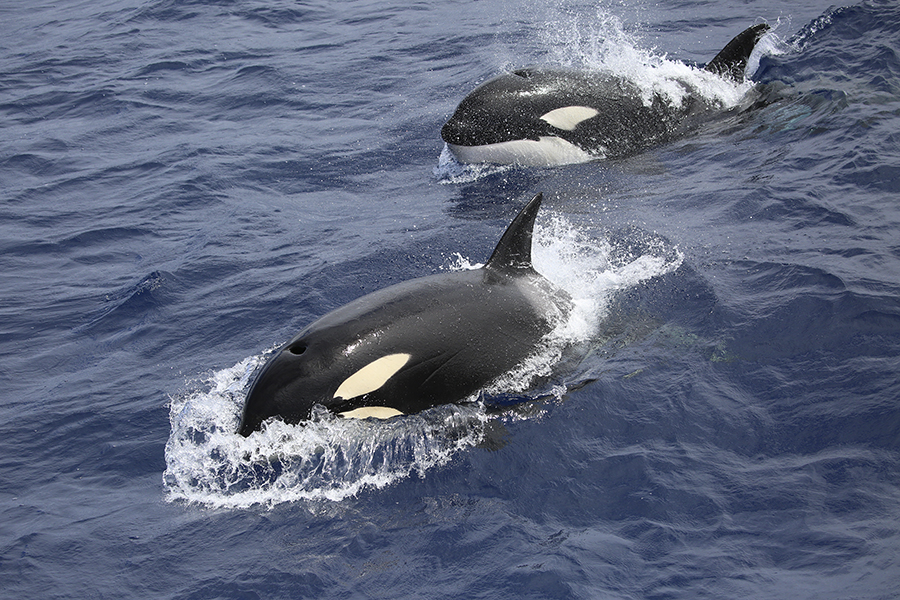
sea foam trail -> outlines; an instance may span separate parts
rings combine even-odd
[[[235,508],[298,501],[339,501],[368,488],[380,488],[447,463],[458,452],[482,442],[490,416],[481,402],[436,407],[423,413],[385,421],[341,419],[323,410],[316,412],[310,422],[299,426],[273,421],[246,439],[236,432],[251,375],[267,359],[267,352],[210,374],[204,382],[192,384],[187,392],[170,398],[171,435],[166,446],[166,468],[163,477],[168,499],[215,507]],[[571,295],[575,307],[525,363],[498,379],[485,392],[490,395],[513,394],[526,401],[533,382],[550,375],[568,347],[595,337],[613,294],[679,268],[682,259],[677,250],[664,244],[650,245],[638,256],[624,256],[604,240],[589,240],[563,217],[541,218],[535,232],[533,255],[536,268]],[[451,260],[448,269],[479,268],[460,254]],[[552,393],[565,394],[565,385],[557,385]]]

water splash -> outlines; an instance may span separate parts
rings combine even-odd
[[[469,258],[465,257],[460,253],[456,252],[446,259],[446,264],[441,268],[451,272],[467,270],[474,270],[483,267],[485,263],[473,263]]]
[[[442,406],[422,414],[387,421],[342,419],[322,409],[314,412],[312,419],[303,425],[290,425],[274,420],[246,439],[236,433],[248,381],[255,368],[266,358],[264,354],[246,359],[234,366],[212,374],[205,383],[207,387],[170,400],[171,434],[165,449],[167,467],[162,477],[169,501],[181,501],[219,508],[244,508],[256,505],[270,507],[284,502],[307,501],[339,501],[357,494],[365,488],[379,488],[446,463],[457,451],[477,444],[482,438],[486,416],[480,404]]]
[[[564,217],[557,215],[536,224],[532,253],[535,269],[553,283],[567,292],[572,299],[573,307],[567,318],[562,320],[544,339],[540,349],[515,369],[500,378],[487,388],[487,395],[525,393],[541,380],[550,380],[559,375],[557,368],[571,348],[589,344],[597,338],[616,294],[639,285],[649,280],[675,271],[683,263],[683,254],[663,239],[649,234],[636,252],[618,247],[606,239],[592,239]],[[561,397],[567,387],[557,385],[551,390],[541,390],[542,395],[548,393]]]
[[[510,165],[480,164],[466,164],[458,162],[452,154],[445,143],[437,163],[432,172],[441,184],[464,184],[480,180],[491,175],[506,172],[516,167]]]
[[[649,106],[657,96],[679,109],[689,97],[700,97],[709,105],[724,109],[736,107],[753,85],[748,82],[736,83],[697,67],[673,60],[644,47],[639,36],[628,31],[619,18],[600,9],[593,17],[587,18],[580,15],[572,15],[547,24],[542,31],[543,42],[548,50],[548,59],[551,64],[567,68],[608,74],[622,78],[634,84],[640,92],[642,101]]]

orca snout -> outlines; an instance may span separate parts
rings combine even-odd
[[[263,422],[276,415],[288,423],[297,423],[309,418],[316,396],[305,374],[304,355],[307,349],[304,343],[297,341],[289,344],[272,356],[257,375],[246,398],[238,433],[245,437],[260,429]]]
[[[474,145],[472,142],[472,134],[467,130],[472,129],[467,126],[467,122],[458,118],[455,113],[443,126],[441,130],[441,136],[444,141],[451,144],[460,145]]]
[[[247,437],[255,431],[259,430],[264,419],[261,418],[257,415],[248,416],[245,411],[239,426],[237,433],[244,437]]]

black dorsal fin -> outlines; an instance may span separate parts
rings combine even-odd
[[[485,266],[485,268],[501,272],[514,273],[534,270],[531,259],[532,237],[534,223],[542,201],[542,193],[538,193],[516,216],[505,232]]]
[[[767,24],[758,24],[748,28],[734,38],[706,65],[705,69],[720,76],[729,78],[738,82],[743,81],[745,68],[750,55],[758,42],[770,28]]]

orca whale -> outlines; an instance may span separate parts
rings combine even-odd
[[[691,95],[677,107],[656,93],[648,103],[636,84],[623,77],[607,73],[556,69],[524,68],[489,80],[465,97],[440,132],[451,153],[461,163],[519,164],[526,166],[545,166],[584,162],[600,158],[619,158],[634,154],[648,147],[673,139],[697,123],[705,112],[716,108],[696,95]],[[769,29],[769,25],[759,24],[747,29],[737,36],[705,66],[705,70],[731,80],[742,81],[747,62],[756,44]]]
[[[439,274],[407,281],[366,295],[319,318],[279,349],[262,368],[248,392],[238,432],[246,438],[272,416],[293,424],[309,419],[315,404],[344,417],[383,418],[422,411],[433,406],[463,401],[538,351],[541,341],[571,311],[571,298],[534,270],[531,259],[532,231],[543,196],[539,193],[520,211],[502,237],[486,264],[478,269]]]

